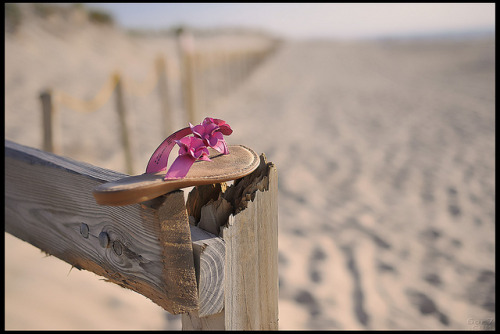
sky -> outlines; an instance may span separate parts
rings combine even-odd
[[[182,24],[198,28],[235,27],[245,27],[268,31],[283,38],[325,38],[346,39],[392,37],[438,34],[460,32],[495,31],[495,3],[319,3],[112,3],[86,3],[87,6],[106,10],[113,15],[118,24],[126,28],[162,29]]]

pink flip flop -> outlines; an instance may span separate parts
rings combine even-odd
[[[202,124],[195,126],[191,125],[176,132],[163,141],[150,158],[145,173],[102,184],[94,189],[93,194],[97,204],[117,206],[133,204],[152,199],[172,191],[186,187],[218,183],[234,180],[248,175],[258,167],[260,160],[256,153],[250,148],[240,145],[227,145],[222,135],[231,135],[232,130],[228,124],[221,120],[206,117]],[[167,171],[168,157],[175,144],[179,145],[179,155]]]

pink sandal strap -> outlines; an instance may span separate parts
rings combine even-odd
[[[154,152],[151,157],[147,165],[146,173],[154,173],[163,171],[167,169],[169,155],[171,151],[175,145],[177,140],[179,140],[193,133],[190,127],[186,127],[174,133],[165,139],[158,147]]]
[[[176,143],[180,146],[178,156],[166,174],[164,180],[177,179],[185,178],[190,168],[196,160],[210,161],[208,147],[211,147],[223,154],[229,154],[223,135],[229,135],[233,132],[229,125],[222,120],[206,117],[202,124],[194,126],[187,127],[176,132],[171,135],[160,144],[151,157],[146,168],[146,173],[154,173],[166,170],[170,152]],[[193,134],[193,137],[186,136]]]

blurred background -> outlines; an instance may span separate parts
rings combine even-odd
[[[150,155],[168,134],[208,116],[225,119],[235,131],[227,140],[231,144],[245,144],[275,163],[279,173],[279,225],[280,329],[495,329],[495,3],[395,4],[273,4],[6,3],[5,8],[5,139],[121,172],[142,174]],[[180,316],[172,316],[143,296],[106,282],[90,272],[78,271],[5,232],[5,329],[180,329]],[[53,113],[53,139],[48,142],[42,120],[43,112]],[[118,100],[123,103],[121,119]]]

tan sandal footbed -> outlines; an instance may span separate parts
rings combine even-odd
[[[115,181],[102,184],[94,189],[93,195],[97,203],[103,205],[119,206],[133,204],[149,200],[175,190],[187,187],[225,182],[243,177],[254,171],[259,166],[259,159],[256,153],[250,148],[240,145],[233,145],[228,147],[229,154],[223,155],[211,149],[210,162],[206,161],[196,161],[191,167],[186,177],[178,180],[163,180],[166,171],[155,173],[132,176]]]

